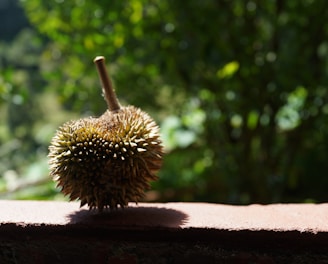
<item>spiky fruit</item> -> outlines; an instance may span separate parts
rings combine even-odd
[[[50,174],[61,188],[62,192],[72,200],[81,200],[81,206],[86,204],[91,208],[97,208],[101,211],[107,207],[111,208],[124,207],[130,202],[137,202],[144,196],[144,191],[150,187],[150,182],[157,179],[156,174],[161,167],[163,151],[159,134],[159,129],[155,122],[148,114],[133,106],[121,107],[120,106],[111,87],[106,87],[102,70],[98,68],[102,80],[109,109],[99,118],[90,117],[68,122],[59,128],[52,140],[49,149]],[[103,63],[103,58],[96,57],[96,62]],[[111,99],[109,99],[108,93],[111,93]],[[115,100],[111,104],[110,100]]]

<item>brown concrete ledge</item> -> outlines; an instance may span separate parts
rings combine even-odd
[[[282,204],[239,206],[199,203],[142,203],[123,209],[101,213],[84,208],[80,208],[78,203],[34,201],[0,201],[0,263],[193,263],[328,263],[328,204]]]

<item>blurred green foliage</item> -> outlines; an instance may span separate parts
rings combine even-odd
[[[326,201],[328,138],[328,24],[327,20],[328,2],[323,0],[273,0],[269,1],[249,0],[203,0],[178,1],[172,0],[89,1],[79,0],[20,0],[32,26],[16,34],[14,39],[1,42],[0,110],[1,114],[0,140],[1,144],[0,192],[8,193],[8,180],[26,178],[33,164],[40,172],[34,172],[30,175],[41,175],[34,180],[44,186],[40,198],[61,197],[47,178],[46,162],[47,146],[56,128],[60,123],[79,116],[100,115],[107,106],[100,94],[100,86],[92,59],[99,54],[107,58],[108,69],[116,85],[118,97],[126,104],[132,104],[149,112],[159,122],[167,154],[158,180],[146,198],[161,201],[206,201],[244,204],[251,203]],[[29,193],[22,198],[39,198]]]

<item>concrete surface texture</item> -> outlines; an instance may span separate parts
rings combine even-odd
[[[203,203],[148,203],[130,204],[128,208],[100,212],[83,207],[82,209],[77,202],[19,201],[2,201],[0,203],[0,263],[150,263],[290,263],[328,263],[328,204],[283,204],[239,206]]]
[[[185,229],[192,228],[226,230],[256,230],[279,231],[293,231],[317,233],[318,232],[328,232],[328,204],[282,204],[238,206],[206,203],[148,203],[130,204],[128,208],[113,210],[109,210],[99,214],[97,210],[89,210],[85,207],[79,209],[79,203],[73,202],[31,201],[6,201],[4,200],[0,202],[0,223],[15,223],[18,225],[64,225],[78,223],[87,223],[94,222],[94,224],[105,223],[113,226],[178,228]]]

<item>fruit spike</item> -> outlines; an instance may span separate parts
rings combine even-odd
[[[117,99],[110,80],[106,72],[104,57],[99,56],[94,59],[101,80],[108,108],[103,115],[98,118],[91,117],[65,123],[58,129],[49,146],[49,156],[50,174],[65,195],[69,196],[70,200],[81,200],[81,206],[86,204],[91,208],[98,208],[99,212],[106,208],[126,207],[129,202],[138,202],[144,195],[144,191],[150,188],[150,181],[158,180],[156,175],[162,164],[163,149],[159,134],[159,128],[151,117],[140,109],[133,106],[121,107]]]

